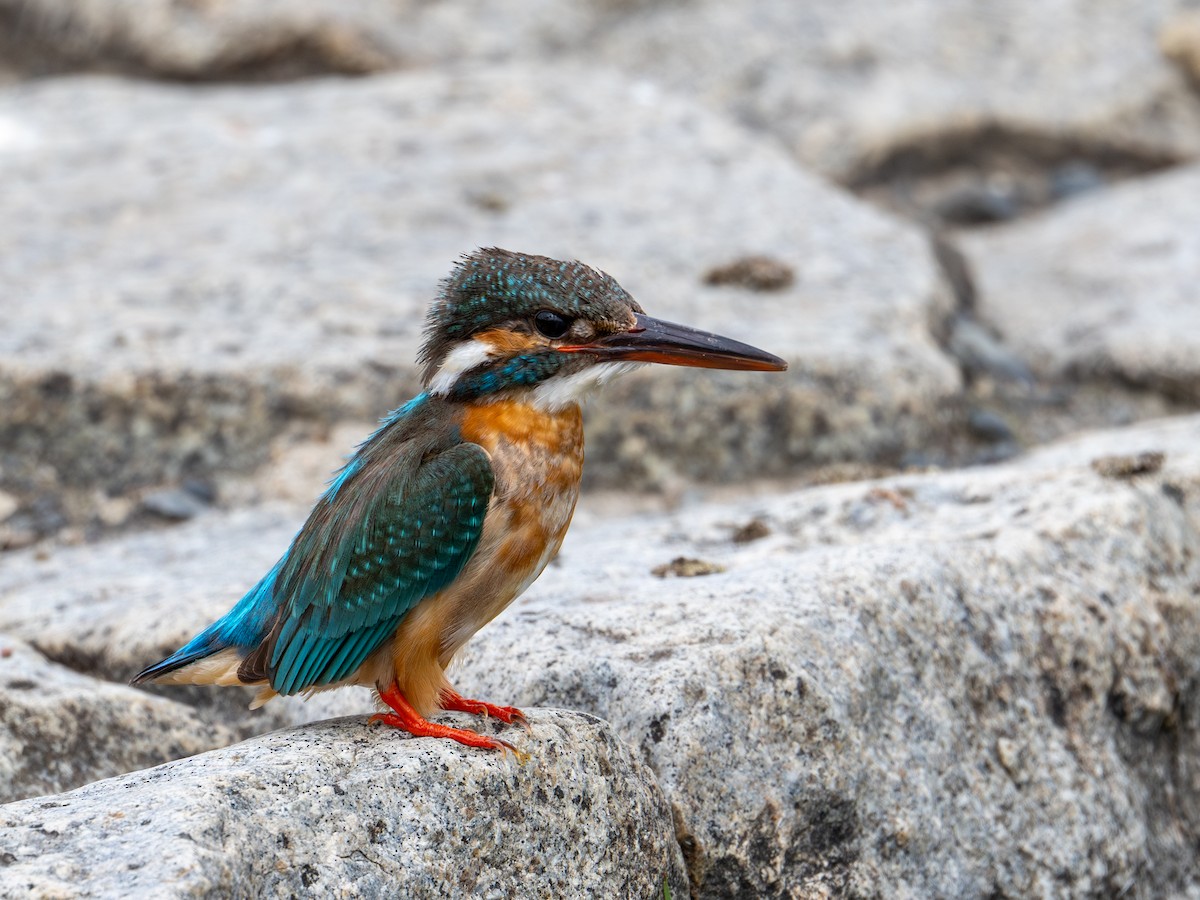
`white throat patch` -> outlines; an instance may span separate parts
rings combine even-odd
[[[466,372],[488,362],[493,356],[492,348],[483,342],[472,338],[457,345],[449,352],[429,384],[428,390],[431,395],[447,396],[458,378]]]
[[[536,407],[546,412],[557,412],[574,403],[578,403],[594,390],[614,378],[637,368],[642,364],[634,362],[601,362],[569,375],[552,377],[534,387],[530,393],[530,401]]]

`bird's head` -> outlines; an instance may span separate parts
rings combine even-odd
[[[562,261],[492,248],[480,250],[462,259],[445,282],[428,315],[425,340],[421,354],[426,390],[453,400],[487,400],[527,392],[535,404],[554,410],[577,401],[591,388],[642,362],[741,370],[781,371],[787,368],[784,360],[738,341],[646,316],[641,306],[610,276],[577,261]]]

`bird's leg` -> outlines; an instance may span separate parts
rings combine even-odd
[[[380,698],[395,712],[373,714],[368,721],[370,725],[379,722],[401,729],[417,737],[430,737],[447,738],[471,747],[512,751],[519,760],[528,756],[509,742],[466,729],[455,728],[429,722],[415,710],[394,682],[390,687],[380,690]]]
[[[506,724],[519,724],[524,726],[528,729],[527,719],[520,709],[509,706],[498,706],[482,701],[465,698],[452,689],[446,688],[441,693],[439,702],[443,709],[470,713],[486,717],[493,716]]]

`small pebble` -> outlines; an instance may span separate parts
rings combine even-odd
[[[999,415],[991,411],[980,409],[974,409],[969,412],[967,423],[972,434],[980,439],[995,443],[1013,441],[1015,436],[1005,420]]]
[[[194,478],[189,478],[184,480],[181,486],[183,490],[205,504],[210,505],[216,501],[217,497],[217,488],[213,483],[202,479]]]
[[[141,500],[141,507],[147,512],[172,521],[183,521],[193,517],[204,510],[206,504],[192,493],[183,489],[165,489],[149,494]]]
[[[1136,476],[1156,473],[1161,469],[1165,461],[1165,454],[1160,451],[1146,451],[1137,454],[1104,456],[1093,460],[1090,466],[1102,477],[1118,479],[1128,479]]]
[[[710,269],[704,276],[703,283],[714,286],[731,285],[745,287],[755,291],[774,291],[781,290],[791,285],[794,280],[794,273],[791,267],[780,261],[764,256],[753,255],[740,258],[729,263]]]
[[[1055,200],[1066,199],[1102,187],[1104,183],[1103,175],[1094,165],[1080,161],[1073,161],[1057,168],[1050,174],[1050,190]]]
[[[963,225],[974,225],[1007,221],[1016,217],[1022,210],[1016,190],[1010,185],[984,184],[965,185],[948,192],[935,205],[935,213],[945,222]]]
[[[1015,779],[1019,776],[1020,768],[1020,751],[1018,746],[1012,739],[1001,737],[996,740],[996,753],[998,760],[1007,773]]]
[[[1033,385],[1034,378],[1026,363],[1001,341],[975,320],[965,316],[959,316],[953,323],[949,338],[948,348],[958,361],[972,374],[985,374],[1001,381]]]
[[[725,567],[718,564],[693,558],[677,557],[669,563],[658,566],[651,570],[652,574],[661,578],[672,577],[694,577],[726,572]]]
[[[736,544],[746,544],[761,539],[769,535],[771,531],[764,521],[756,518],[735,529],[731,537],[732,542]]]

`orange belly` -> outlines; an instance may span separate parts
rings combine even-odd
[[[583,462],[582,417],[577,404],[551,414],[528,404],[502,401],[469,407],[461,427],[462,437],[483,447],[489,454],[497,481],[477,549],[460,576],[449,588],[422,602],[406,617],[393,638],[364,669],[385,685],[393,677],[411,704],[426,716],[436,710],[439,693],[449,685],[443,673],[455,654],[478,629],[497,615],[528,587],[559,550],[575,508]]]

